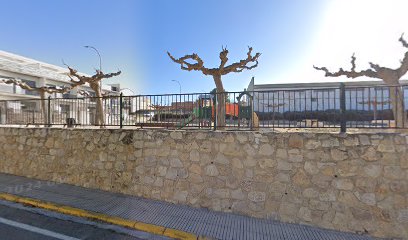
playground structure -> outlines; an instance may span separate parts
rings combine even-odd
[[[189,117],[176,124],[176,127],[180,129],[187,126],[192,123],[200,127],[209,127],[214,126],[216,117],[215,105],[213,99],[205,98],[200,97],[195,103],[192,112]],[[226,103],[226,119],[239,119],[239,107],[237,103]]]
[[[256,114],[253,112],[252,103],[252,96],[247,92],[242,92],[236,98],[237,102],[232,103],[228,102],[225,103],[225,109],[226,121],[227,127],[229,122],[233,122],[234,126],[238,125],[238,129],[244,127],[249,128],[253,126],[253,119],[257,118]],[[180,129],[189,125],[190,124],[200,127],[211,127],[215,125],[216,117],[216,110],[215,99],[209,95],[201,97],[195,102],[193,110],[189,117],[180,122],[176,124],[176,128]],[[242,96],[246,96],[251,101],[242,101]],[[237,121],[237,124],[234,122]]]

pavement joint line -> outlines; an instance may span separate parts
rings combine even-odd
[[[89,219],[102,221],[108,223],[125,227],[137,230],[154,234],[182,240],[194,240],[205,239],[200,236],[194,234],[179,230],[142,222],[130,220],[114,216],[89,211],[85,210],[64,205],[57,204],[36,199],[24,197],[7,193],[0,193],[0,199],[12,202],[18,203],[48,210],[65,214]]]

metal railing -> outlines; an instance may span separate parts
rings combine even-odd
[[[295,89],[280,89],[265,91],[212,93],[168,94],[159,95],[113,96],[102,97],[104,125],[109,126],[127,127],[183,129],[184,128],[213,130],[221,127],[226,129],[249,130],[261,128],[339,128],[343,133],[348,128],[407,128],[408,86],[377,86],[347,87],[341,84],[339,87],[325,88]],[[39,125],[51,126],[55,125],[72,126],[97,126],[97,106],[98,98],[94,97],[80,98],[54,98],[48,97],[41,105],[41,99],[0,100],[0,124]],[[216,109],[222,97],[225,102],[225,124],[217,122]],[[392,99],[395,94],[402,95],[399,102]],[[395,111],[403,107],[404,111]],[[44,104],[46,111],[41,111]]]

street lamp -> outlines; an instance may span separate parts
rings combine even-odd
[[[179,81],[177,80],[172,80],[170,81],[177,82],[179,86],[179,89],[181,95],[181,85]]]
[[[132,89],[128,88],[121,88],[119,91],[121,92],[123,90],[127,90],[131,91],[133,95],[136,95],[134,91]]]
[[[99,59],[100,66],[99,70],[102,72],[101,60],[101,56],[99,52],[95,47],[91,46],[83,46],[86,48],[91,48],[95,50],[98,55]]]
[[[83,47],[87,48],[91,48],[95,50],[98,55],[99,59],[99,63],[100,67],[99,70],[102,74],[101,58],[101,56],[99,52],[95,47],[91,46],[87,46],[89,45]],[[100,82],[100,91],[102,95],[102,82]]]

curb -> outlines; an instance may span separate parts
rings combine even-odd
[[[121,226],[137,230],[154,234],[182,240],[198,240],[205,239],[194,234],[175,229],[168,228],[151,224],[130,220],[122,218],[94,212],[88,211],[81,209],[63,205],[56,204],[39,200],[37,199],[22,197],[6,193],[0,193],[0,199],[12,202],[18,203],[48,210],[68,215],[85,218],[93,220],[97,220],[112,224]]]

